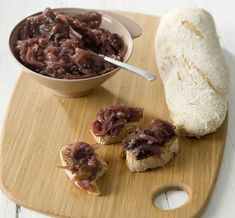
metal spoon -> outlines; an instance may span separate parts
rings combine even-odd
[[[146,79],[150,81],[152,81],[156,79],[156,77],[152,74],[151,73],[139,68],[129,64],[116,60],[106,56],[101,55],[105,60],[113,64],[129,71],[140,76],[145,78]]]

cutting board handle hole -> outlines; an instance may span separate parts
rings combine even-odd
[[[172,210],[180,207],[184,205],[189,199],[189,193],[183,187],[179,186],[169,186],[161,189],[155,193],[152,200],[155,207],[161,210]]]

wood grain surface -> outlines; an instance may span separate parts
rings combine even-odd
[[[151,217],[198,217],[205,208],[211,195],[217,176],[223,153],[227,129],[227,119],[218,131],[201,139],[179,138],[180,150],[176,158],[163,168],[142,173],[130,173],[124,162],[120,158],[120,145],[100,146],[98,152],[108,163],[108,171],[105,176],[100,179],[99,183],[103,196],[99,197],[91,196],[76,188],[62,170],[55,167],[60,164],[59,153],[60,148],[69,143],[77,141],[85,141],[89,143],[95,143],[89,131],[90,126],[98,110],[104,106],[123,103],[135,107],[145,107],[145,117],[140,126],[144,126],[152,119],[158,117],[170,120],[169,114],[165,103],[163,88],[156,69],[153,47],[153,40],[159,20],[157,17],[135,14],[126,14],[145,28],[143,36],[135,40],[133,55],[129,62],[157,74],[157,80],[151,83],[122,70],[92,93],[79,99],[67,99],[55,96],[47,89],[41,86],[23,73],[20,77],[10,102],[3,129],[0,144],[0,182],[1,188],[6,195],[14,201],[24,206],[52,216],[67,217],[95,218],[126,217],[134,218]],[[189,201],[181,207],[170,211],[163,211],[154,207],[153,200],[158,193],[173,188],[179,188],[187,191],[189,195]]]

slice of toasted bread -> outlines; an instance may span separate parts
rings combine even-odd
[[[118,142],[122,142],[125,137],[136,129],[138,122],[130,122],[125,125],[118,136],[111,136],[107,135],[103,136],[97,136],[92,132],[94,131],[90,130],[93,136],[97,143],[102,144],[106,144],[104,145],[118,143]]]
[[[79,182],[78,175],[77,173],[72,171],[68,169],[65,169],[65,171],[67,175],[70,179],[72,181],[73,181],[76,186],[81,189],[92,195],[99,196],[101,195],[100,189],[99,188],[96,183],[96,182],[100,177],[104,175],[107,170],[107,163],[105,162],[97,156],[97,159],[101,162],[102,166],[102,171],[99,172],[96,177],[95,180],[91,181],[90,183],[92,187],[92,191],[88,191],[83,189],[80,185]],[[66,146],[60,150],[60,158],[62,163],[63,164],[61,165],[65,167],[69,165],[68,164],[66,160],[66,158],[63,151],[65,150]]]
[[[126,150],[126,163],[131,172],[141,172],[145,171],[149,169],[157,168],[158,167],[162,167],[168,163],[174,156],[178,151],[178,140],[176,139],[175,141],[175,139],[173,140],[165,145],[165,146],[161,148],[161,156],[160,154],[161,159],[154,156],[150,156],[144,159],[138,160],[136,159],[131,150]]]

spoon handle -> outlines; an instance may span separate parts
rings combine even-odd
[[[104,56],[104,59],[109,62],[115,65],[125,69],[133,73],[143,77],[148,80],[151,81],[155,80],[157,78],[154,75],[144,70],[129,64],[116,60],[106,56]]]

